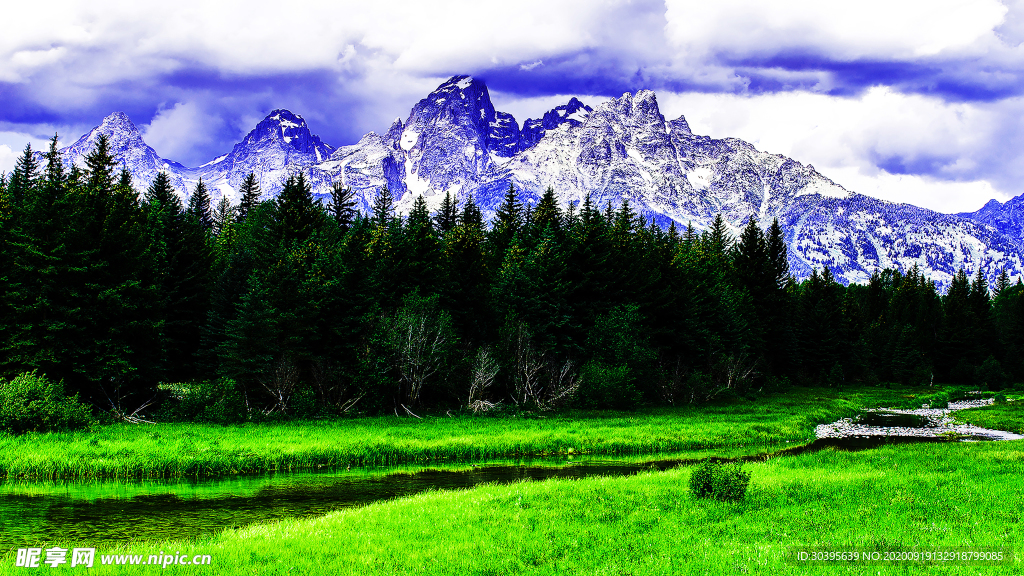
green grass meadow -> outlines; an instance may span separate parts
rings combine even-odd
[[[101,426],[91,431],[67,433],[31,433],[19,436],[0,435],[0,478],[159,478],[194,477],[408,463],[463,462],[500,458],[572,454],[649,454],[719,448],[749,447],[753,450],[788,443],[801,443],[813,439],[814,425],[856,413],[861,406],[874,406],[906,400],[907,393],[879,388],[843,392],[829,389],[801,389],[751,402],[644,410],[631,413],[581,412],[542,417],[428,417],[423,419],[390,417],[225,426],[210,424],[118,424]]]
[[[466,490],[432,491],[314,517],[245,526],[195,540],[126,543],[99,549],[91,574],[483,574],[706,575],[731,574],[1024,574],[1024,441],[892,445],[858,452],[827,450],[746,463],[753,477],[745,500],[730,503],[693,497],[688,482],[695,465],[630,476],[485,485]],[[854,391],[799,390],[752,403],[614,414],[574,414],[543,419],[497,418],[360,419],[347,421],[221,427],[192,425],[110,426],[79,434],[30,435],[0,439],[3,470],[10,476],[41,477],[166,476],[364,462],[441,461],[529,454],[578,453],[640,453],[806,441],[817,423],[850,415],[861,407],[894,405],[912,395],[879,388]],[[1014,557],[999,565],[831,562],[820,565],[795,561],[796,547],[828,547],[837,551],[884,551],[943,547],[1000,548]],[[136,555],[211,555],[211,566],[101,565],[101,554]],[[994,428],[1020,427],[1019,403],[960,412],[965,421],[989,418]],[[0,554],[0,575],[29,573],[15,566],[13,550]],[[62,452],[73,456],[63,468],[54,463]],[[89,543],[52,542],[68,548]]]
[[[312,518],[243,528],[198,541],[128,544],[117,550],[97,550],[101,553],[148,554],[171,553],[212,555],[211,566],[168,566],[177,574],[903,574],[1018,574],[1024,567],[1019,559],[997,566],[891,564],[866,566],[858,564],[801,565],[791,560],[792,547],[813,546],[883,551],[901,547],[1006,547],[1020,557],[1024,531],[1020,521],[1024,444],[1018,442],[901,445],[854,453],[829,450],[746,465],[753,475],[750,491],[742,503],[728,503],[692,498],[686,485],[692,467],[628,477],[546,481],[429,493]],[[90,574],[150,573],[165,570],[155,566],[101,566],[98,558]],[[19,573],[9,553],[0,564],[2,573]]]
[[[1013,394],[1009,396],[1009,402],[968,410],[957,414],[957,420],[985,428],[1008,431],[1018,434],[1024,434],[1024,395]]]

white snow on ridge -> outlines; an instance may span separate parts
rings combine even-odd
[[[703,167],[697,167],[685,174],[686,178],[695,189],[705,190],[710,187],[713,177],[713,171],[711,168]]]

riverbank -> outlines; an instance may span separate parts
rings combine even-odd
[[[791,560],[794,546],[826,546],[835,550],[889,550],[944,547],[1001,547],[1021,557],[1024,529],[1017,515],[1023,503],[1018,480],[1024,472],[1024,442],[1009,442],[900,445],[853,453],[829,450],[745,465],[753,475],[747,498],[738,504],[692,498],[687,485],[692,467],[628,477],[546,481],[428,493],[313,518],[246,527],[201,540],[129,545],[96,553],[153,554],[211,555],[211,566],[173,566],[177,574],[270,574],[561,574],[920,574],[1013,574],[1022,570],[1021,560],[985,567],[953,563],[937,567],[885,563],[875,566],[837,562],[807,566]],[[153,568],[100,566],[99,558],[90,573],[107,574],[157,570]],[[10,553],[0,563],[0,573],[17,573]]]
[[[930,390],[867,388],[847,390],[798,388],[755,400],[725,404],[641,410],[636,412],[582,412],[522,417],[371,417],[342,420],[251,424],[228,426],[196,424],[116,424],[76,433],[31,433],[20,436],[0,435],[0,478],[151,478],[204,477],[288,470],[310,470],[405,463],[468,462],[486,459],[565,454],[650,454],[715,448],[758,447],[812,441],[816,425],[856,414],[860,408],[905,403]]]

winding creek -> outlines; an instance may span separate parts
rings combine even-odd
[[[510,483],[525,480],[629,475],[649,470],[662,470],[697,462],[712,452],[638,457],[565,457],[426,467],[408,466],[326,472],[286,473],[231,478],[118,481],[61,481],[31,482],[12,480],[0,482],[0,551],[31,545],[80,542],[94,545],[187,538],[217,533],[223,529],[289,518],[312,516],[437,489],[463,489],[486,483]],[[979,406],[992,401],[978,400],[951,404],[949,409],[887,410],[865,410],[859,417],[817,426],[815,442],[797,447],[763,446],[755,451],[713,451],[718,457],[754,461],[829,448],[852,450],[871,448],[885,443],[1006,440],[1022,439],[1020,435],[957,424],[950,414],[957,410]]]

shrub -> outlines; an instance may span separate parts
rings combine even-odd
[[[76,430],[86,428],[94,423],[89,407],[79,402],[77,394],[68,398],[61,383],[55,383],[34,372],[22,374],[9,381],[0,380],[0,429],[17,434],[30,431],[46,432]]]
[[[693,495],[700,498],[711,498],[723,501],[738,501],[744,499],[750,480],[750,474],[742,469],[742,465],[738,462],[724,463],[707,459],[693,472],[690,478],[690,490]]]
[[[1008,379],[1003,369],[1001,364],[994,356],[990,355],[975,371],[975,383],[992,391],[999,391],[1006,387]]]
[[[235,381],[226,377],[217,380],[185,383],[161,384],[160,388],[170,393],[170,397],[164,403],[157,417],[172,421],[206,422],[223,424],[243,422],[248,418],[244,394]]]
[[[586,408],[613,409],[634,409],[641,401],[641,396],[635,387],[635,381],[627,365],[609,366],[595,359],[584,366],[581,376],[582,382],[580,404]]]

